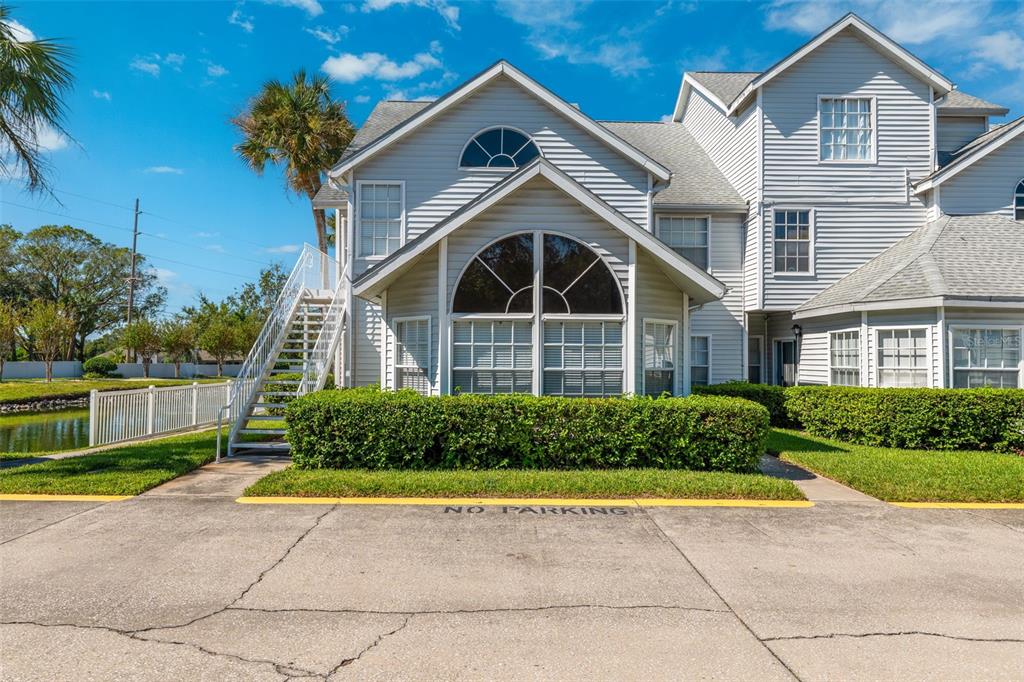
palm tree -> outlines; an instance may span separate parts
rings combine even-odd
[[[265,83],[259,94],[250,102],[248,110],[232,120],[245,138],[233,148],[258,176],[262,174],[267,163],[283,165],[287,188],[312,200],[322,184],[324,171],[336,163],[352,138],[354,130],[346,114],[344,103],[332,99],[327,78],[318,76],[308,77],[304,69],[295,73],[290,84],[275,80]],[[320,251],[326,251],[328,244],[324,211],[312,209]]]
[[[24,176],[27,188],[32,192],[46,191],[49,187],[40,136],[43,132],[67,135],[61,124],[64,114],[63,95],[73,82],[68,66],[70,49],[51,40],[38,40],[24,34],[24,29],[12,21],[9,7],[0,5],[0,174],[9,177]]]

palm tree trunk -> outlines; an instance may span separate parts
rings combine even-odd
[[[328,246],[326,221],[323,210],[312,208],[315,223],[317,238],[317,246],[320,251],[326,253]]]

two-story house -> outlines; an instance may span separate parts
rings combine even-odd
[[[988,121],[1008,110],[963,93],[942,75],[858,17],[850,14],[772,67],[759,73],[685,73],[671,122],[599,122],[502,60],[434,102],[378,102],[314,204],[334,212],[348,288],[346,332],[335,362],[343,385],[378,384],[432,394],[520,392],[554,395],[687,394],[693,384],[738,380],[879,386],[1024,386],[1024,118],[996,127]]]

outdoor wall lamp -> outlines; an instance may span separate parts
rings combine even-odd
[[[802,335],[802,329],[800,325],[796,324],[791,328],[793,334],[796,339],[800,339]]]

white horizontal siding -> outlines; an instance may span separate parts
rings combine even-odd
[[[1024,136],[1019,136],[1016,140],[1009,142],[948,180],[939,187],[941,208],[944,213],[952,215],[977,214],[981,213],[1002,215],[1009,218],[1013,217],[1012,204],[1015,187],[1024,177]]]
[[[437,395],[440,386],[438,360],[439,327],[444,322],[438,319],[438,247],[433,247],[389,287],[387,294],[387,314],[389,338],[386,364],[389,384],[394,380],[394,364],[395,360],[393,346],[396,327],[395,320],[399,318],[418,317],[429,317],[431,333],[431,353],[429,373],[431,380],[431,392]]]
[[[355,386],[376,385],[380,384],[381,354],[381,306],[355,297],[354,302],[355,313],[354,317],[353,382]]]
[[[757,169],[757,140],[758,132],[756,107],[750,107],[737,117],[730,118],[698,90],[692,90],[682,115],[681,121],[716,165],[744,199],[753,200],[758,184]]]
[[[983,133],[987,131],[987,117],[945,117],[939,116],[937,120],[937,151],[942,152],[950,152],[954,151]]]

